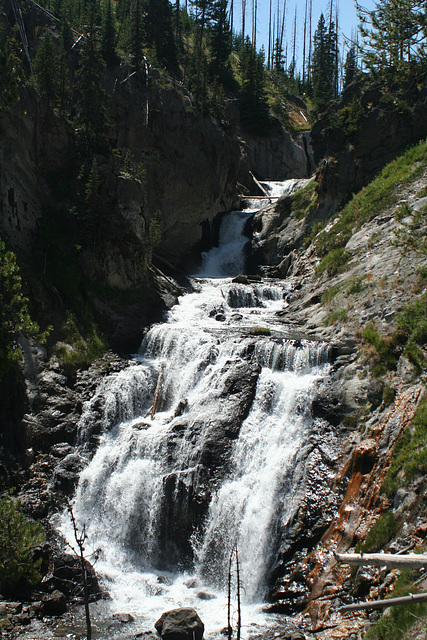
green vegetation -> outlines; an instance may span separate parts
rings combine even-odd
[[[327,118],[327,130],[332,132],[337,130],[345,133],[349,135],[356,133],[366,115],[365,108],[361,105],[360,100],[357,96],[354,96],[351,102],[347,105],[336,111],[332,111]]]
[[[351,254],[343,249],[342,247],[338,247],[331,250],[321,261],[316,269],[316,273],[319,275],[325,272],[330,276],[334,275],[344,270],[345,267],[351,258]]]
[[[372,182],[358,193],[342,210],[337,221],[332,226],[318,234],[315,240],[315,244],[318,255],[321,257],[339,249],[342,251],[354,232],[360,228],[363,224],[373,219],[379,210],[384,210],[394,204],[398,199],[397,186],[422,174],[427,165],[427,141],[422,141],[411,148],[395,160],[388,164]],[[334,256],[338,257],[343,254],[337,252]]]
[[[29,521],[24,515],[19,502],[10,497],[0,498],[0,592],[5,595],[14,595],[15,591],[20,588],[26,583],[32,585],[37,584],[41,578],[40,569],[42,558],[35,559],[35,549],[45,540],[45,533],[41,523]]]
[[[23,295],[21,277],[15,254],[11,251],[6,250],[5,244],[0,239],[0,381],[9,368],[22,359],[22,354],[18,343],[20,334],[35,338],[40,342],[45,342],[48,332],[41,332],[38,324],[32,320],[29,311],[29,299]]]
[[[296,192],[292,197],[292,209],[295,213],[297,219],[303,219],[316,207],[318,199],[317,193],[315,192],[316,184],[315,180],[313,179],[305,186]]]
[[[19,96],[18,89],[24,75],[22,66],[18,54],[18,45],[13,33],[6,38],[0,29],[0,38],[3,42],[0,48],[0,113],[5,110],[17,101]]]
[[[266,327],[254,327],[250,329],[250,333],[255,336],[260,335],[265,335],[267,336],[271,334],[270,328]]]
[[[394,516],[391,511],[384,511],[375,522],[369,531],[363,543],[356,546],[356,552],[368,553],[381,551],[393,538],[397,529],[397,524]]]
[[[357,5],[360,24],[360,30],[364,43],[364,62],[373,74],[387,81],[396,81],[397,77],[402,77],[424,60],[425,50],[423,44],[425,23],[424,18],[424,4],[422,0],[383,0],[375,4],[375,9],[367,10],[360,5]]]
[[[415,616],[422,619],[426,617],[427,613],[427,603],[418,603],[391,607],[387,612],[382,615],[378,622],[369,628],[365,636],[365,640],[401,640],[405,634],[415,623]],[[400,597],[419,592],[419,586],[414,584],[420,576],[416,570],[402,569],[390,597]]]
[[[72,377],[79,368],[86,368],[96,359],[102,356],[108,348],[106,341],[98,334],[98,330],[94,322],[90,323],[85,332],[85,336],[82,335],[82,331],[78,326],[76,318],[72,313],[68,312],[66,324],[66,335],[67,343],[58,343],[56,347],[56,354],[61,365],[65,372]],[[90,310],[88,314],[90,317]]]
[[[333,312],[329,313],[325,320],[325,325],[328,326],[332,324],[334,324],[339,321],[345,321],[347,317],[348,313],[348,309],[338,309],[340,310],[331,311]]]
[[[400,437],[396,445],[392,463],[383,484],[383,489],[388,495],[392,496],[399,487],[407,485],[414,477],[427,473],[427,395],[424,396],[417,410],[411,425],[407,427]]]

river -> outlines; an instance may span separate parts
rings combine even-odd
[[[150,328],[128,369],[106,378],[84,410],[79,427],[80,449],[88,454],[88,463],[81,475],[73,507],[79,527],[86,526],[87,550],[96,550],[98,558],[95,567],[110,600],[94,606],[94,637],[130,637],[114,627],[106,633],[107,619],[114,613],[131,614],[133,632],[150,630],[163,611],[180,606],[195,607],[205,625],[205,637],[214,638],[227,623],[226,590],[230,553],[238,548],[242,587],[242,638],[248,638],[277,623],[277,617],[263,613],[270,572],[278,549],[280,534],[295,514],[304,496],[294,467],[296,455],[308,437],[313,424],[310,409],[317,382],[328,374],[328,345],[293,335],[284,320],[289,289],[285,281],[233,282],[233,277],[245,272],[245,243],[244,228],[257,203],[249,203],[248,210],[225,215],[221,229],[219,246],[204,254],[202,269],[191,277],[193,291],[181,297],[162,323]],[[104,427],[95,454],[90,457],[85,446],[90,436],[95,408],[101,394],[104,400]],[[297,181],[267,184],[272,197],[299,186]],[[70,543],[74,541],[69,519],[65,514],[59,527]],[[159,392],[154,411],[153,407],[157,388]]]

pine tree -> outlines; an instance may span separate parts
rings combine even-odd
[[[375,10],[367,11],[359,5],[357,6],[360,23],[360,32],[364,41],[363,52],[363,60],[366,65],[373,73],[389,77],[394,77],[396,72],[403,71],[413,62],[418,62],[424,59],[424,51],[420,46],[425,36],[425,0],[385,0],[377,3]]]
[[[353,44],[347,53],[346,58],[344,65],[344,88],[347,86],[355,79],[358,67],[357,66],[357,56],[356,45]]]
[[[210,47],[211,57],[210,70],[212,77],[216,77],[225,88],[231,89],[233,85],[233,79],[230,62],[230,56],[232,48],[232,36],[227,13],[227,0],[216,0],[212,7],[210,15]]]
[[[17,47],[15,39],[9,36],[0,47],[0,112],[4,110],[17,101],[19,97],[18,90],[19,85],[23,76],[23,71],[20,59],[17,54]]]
[[[270,122],[269,111],[265,87],[264,52],[257,53],[255,48],[248,37],[247,37],[242,48],[240,60],[240,65],[242,84],[242,91],[240,99],[241,118],[242,124],[248,131],[255,134],[262,135],[268,133]]]
[[[337,40],[334,22],[330,22],[329,29],[327,28],[323,12],[320,17],[313,41],[313,47],[312,64],[311,68],[312,74],[313,98],[319,108],[323,108],[327,102],[333,98],[335,94],[336,80],[336,65],[337,51],[336,44]]]
[[[140,69],[143,56],[144,26],[143,19],[143,13],[142,0],[132,0],[130,12],[130,40],[129,47],[133,66],[138,70]]]
[[[107,68],[111,68],[119,64],[120,60],[116,50],[116,41],[117,37],[115,25],[115,21],[112,7],[111,0],[108,0],[107,7],[102,25],[101,34],[101,53]]]
[[[58,62],[53,41],[51,36],[48,32],[42,40],[36,54],[33,62],[34,78],[37,89],[41,97],[46,103],[52,107],[56,105],[58,94]]]
[[[169,72],[176,73],[178,70],[178,55],[174,29],[174,18],[172,6],[168,0],[145,0],[144,9],[144,16],[143,20],[145,41],[148,46],[154,48],[157,59]]]
[[[106,105],[107,101],[107,95],[101,85],[104,66],[98,50],[94,31],[92,30],[85,39],[81,54],[81,66],[77,74],[77,96],[76,105],[77,115],[75,119],[76,131],[80,148],[84,155],[106,151],[108,144],[107,140],[109,124]]]

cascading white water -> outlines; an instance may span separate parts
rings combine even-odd
[[[81,474],[73,509],[80,524],[85,523],[89,542],[101,554],[97,567],[117,611],[129,611],[150,626],[164,610],[177,606],[195,606],[204,621],[208,635],[226,625],[224,588],[230,551],[236,543],[241,559],[241,574],[247,605],[243,623],[266,621],[253,607],[264,596],[266,573],[270,565],[273,532],[291,520],[301,499],[301,487],[293,481],[293,464],[312,423],[310,408],[315,382],[327,372],[327,345],[289,338],[275,313],[286,308],[287,285],[281,282],[233,283],[229,276],[243,271],[246,213],[237,212],[229,217],[221,231],[221,245],[205,255],[201,274],[194,281],[195,292],[182,296],[164,323],[151,328],[130,368],[105,380],[84,410],[80,426],[82,447],[89,434],[100,394],[104,397],[103,432],[95,455]],[[256,390],[221,476],[217,477],[204,521],[192,533],[195,566],[179,573],[176,562],[167,564],[171,540],[165,545],[165,498],[172,476],[174,481],[166,500],[179,500],[179,490],[191,491],[192,482],[203,486],[204,467],[201,460],[213,424],[225,422],[229,403],[226,381],[231,374],[238,383],[241,370],[257,376]],[[160,371],[162,388],[156,414],[152,418],[149,413]],[[61,527],[68,539],[73,539],[65,516]],[[210,592],[210,599],[199,599],[199,592]]]

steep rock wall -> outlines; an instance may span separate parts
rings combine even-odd
[[[358,191],[364,186],[389,162],[408,146],[426,135],[427,108],[426,104],[427,86],[425,81],[408,80],[406,85],[385,88],[376,82],[370,82],[362,76],[343,91],[339,104],[335,105],[316,122],[311,131],[311,141],[313,148],[315,163],[319,166],[317,175],[319,200],[319,216],[323,219],[334,213],[352,194]]]

